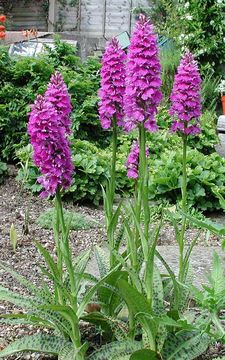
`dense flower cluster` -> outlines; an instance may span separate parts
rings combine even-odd
[[[170,115],[174,116],[174,121],[171,130],[174,131],[180,131],[187,135],[191,134],[192,135],[198,134],[201,130],[199,124],[199,118],[201,114],[201,103],[200,90],[201,80],[197,64],[193,56],[190,52],[187,52],[182,59],[178,69],[177,76],[176,74],[172,92],[170,97],[172,104],[170,110]]]
[[[102,59],[101,80],[101,87],[99,91],[100,100],[99,105],[99,111],[101,124],[103,129],[109,129],[112,125],[112,119],[114,116],[117,121],[117,125],[122,126],[124,113],[123,112],[123,99],[125,88],[125,62],[126,56],[125,52],[121,49],[117,40],[113,38],[108,44]]]
[[[61,126],[63,126],[65,129],[66,134],[70,134],[71,121],[70,120],[69,116],[71,112],[72,108],[71,104],[70,99],[66,85],[60,72],[56,71],[52,76],[46,92],[45,95],[46,99],[53,104],[59,115]]]
[[[157,112],[157,107],[161,101],[162,95],[159,89],[161,85],[160,70],[161,69],[158,55],[157,40],[153,27],[144,15],[140,15],[140,19],[137,23],[132,36],[128,54],[125,97],[124,102],[126,118],[125,119],[125,130],[129,131],[136,127],[140,122],[144,122],[145,128],[150,131],[156,131],[157,127],[155,119],[155,115]]]
[[[140,150],[139,145],[137,141],[136,141],[132,143],[131,150],[128,156],[127,163],[126,161],[127,172],[127,176],[130,178],[136,179],[138,178],[139,164],[139,158]],[[150,149],[146,148],[146,156],[149,156],[149,150]]]
[[[41,193],[42,196],[55,195],[57,188],[67,189],[71,185],[72,179],[73,167],[71,159],[71,153],[68,140],[65,134],[65,128],[61,124],[61,119],[60,115],[55,108],[54,105],[45,98],[39,95],[36,100],[33,106],[29,117],[28,132],[30,136],[30,140],[33,147],[33,158],[35,165],[41,170],[42,175],[38,180],[46,190]]]

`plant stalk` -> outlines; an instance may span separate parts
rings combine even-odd
[[[179,250],[180,254],[179,263],[179,280],[182,281],[184,272],[183,266],[184,256],[184,241],[186,226],[186,221],[187,201],[187,135],[183,134],[182,138],[183,142],[183,159],[182,180],[182,185],[181,189],[182,197],[182,220],[181,233],[179,241]]]
[[[113,127],[112,140],[112,159],[110,172],[109,187],[109,200],[108,198],[109,204],[107,218],[107,234],[110,247],[110,268],[113,268],[115,261],[115,257],[113,253],[114,247],[115,249],[114,238],[114,229],[110,226],[113,216],[113,205],[115,197],[116,181],[116,171],[117,149],[117,126],[116,119],[117,118],[113,117],[112,122]]]

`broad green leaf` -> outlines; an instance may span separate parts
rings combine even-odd
[[[147,349],[142,349],[135,352],[130,356],[130,360],[157,360],[157,353],[154,352],[154,351]]]
[[[215,188],[212,187],[212,190],[215,195],[216,195],[219,200],[220,206],[221,206],[224,211],[225,209],[225,200],[221,194],[220,195],[219,191],[216,191]]]
[[[162,281],[160,273],[158,268],[155,264],[154,266],[153,273],[153,309],[155,314],[158,315],[165,313],[164,298],[164,293]]]
[[[4,264],[3,262],[0,262],[0,268],[2,268],[3,269],[13,277],[22,285],[31,292],[38,296],[39,298],[43,300],[43,297],[51,295],[51,294],[49,291],[47,292],[41,289],[41,290],[28,280],[24,277]],[[45,295],[43,294],[46,293]]]
[[[210,343],[210,337],[206,334],[202,334],[196,330],[191,332],[183,332],[175,334],[170,334],[166,340],[162,352],[162,356],[163,360],[191,360],[195,359],[206,351]]]
[[[75,360],[75,356],[77,355],[77,351],[71,343],[65,347],[61,350],[60,351],[58,355],[58,360]]]
[[[24,337],[13,342],[0,352],[0,357],[4,357],[20,352],[24,352],[28,351],[35,352],[45,353],[57,355],[61,349],[70,344],[71,343],[62,338],[45,334],[34,334],[36,335],[28,336]]]
[[[119,279],[124,279],[125,281],[128,277],[128,273],[127,272],[118,270],[118,271],[113,272],[111,275],[101,287],[99,287],[98,292],[99,300],[104,308],[104,310],[108,315],[112,316],[116,315],[115,313],[116,309],[121,303],[121,296],[116,285]]]
[[[93,296],[100,286],[104,284],[114,271],[115,272],[120,266],[120,264],[117,264],[112,270],[108,272],[108,274],[98,281],[96,285],[95,285],[89,290],[87,292],[84,296],[78,308],[77,315],[78,319],[82,316],[85,309],[87,305],[91,300]]]
[[[40,317],[29,314],[23,314],[19,313],[21,314],[8,314],[0,315],[0,322],[2,323],[17,324],[30,324],[38,326],[46,327],[50,327],[51,329],[52,325],[51,322],[47,321],[47,320]]]
[[[80,348],[75,348],[73,344],[71,343],[65,346],[65,347],[61,349],[58,356],[58,360],[76,360],[80,357],[77,355],[81,354],[85,354],[89,346],[88,347],[88,343],[84,343]]]
[[[98,246],[96,246],[94,250],[95,251],[95,255],[98,266],[99,271],[100,275],[101,279],[102,278],[108,274],[110,266],[109,261],[109,257],[103,249]]]
[[[126,355],[131,354],[135,351],[141,349],[142,345],[142,343],[137,341],[127,340],[126,341],[118,342],[113,342],[109,344],[105,345],[104,345],[98,350],[88,357],[88,360],[116,360],[120,358],[123,359],[122,355],[123,356],[128,356]]]
[[[122,279],[121,279],[119,280],[118,281],[118,287],[121,293],[123,298],[127,305],[134,315],[134,316],[140,312],[150,314],[151,316],[150,305],[147,301],[144,295],[140,293],[126,281]]]
[[[1,286],[0,287],[0,300],[5,301],[7,301],[16,305],[19,307],[27,309],[33,309],[37,306],[38,302],[38,300],[33,297],[30,296],[30,297],[23,295],[21,295],[17,294],[10,290]]]

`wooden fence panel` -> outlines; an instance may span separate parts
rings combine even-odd
[[[24,0],[17,0],[13,6],[10,15],[8,29],[11,30],[17,30],[17,31],[25,29],[35,28],[39,31],[47,31],[47,15],[44,9],[41,1],[39,2],[29,1],[25,2]]]
[[[105,36],[108,37],[118,34],[124,31],[126,31],[130,32],[131,12],[131,0],[113,0],[109,1],[109,0],[106,3],[105,29]]]

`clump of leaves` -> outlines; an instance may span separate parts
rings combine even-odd
[[[76,212],[72,212],[68,210],[64,210],[64,215],[65,221],[66,223],[70,223],[70,229],[73,230],[87,230],[91,228],[95,227],[99,225],[98,222],[82,214]],[[50,208],[45,211],[38,217],[36,221],[38,225],[39,225],[44,229],[50,229],[53,227],[53,223],[55,215],[55,210],[54,208]]]

